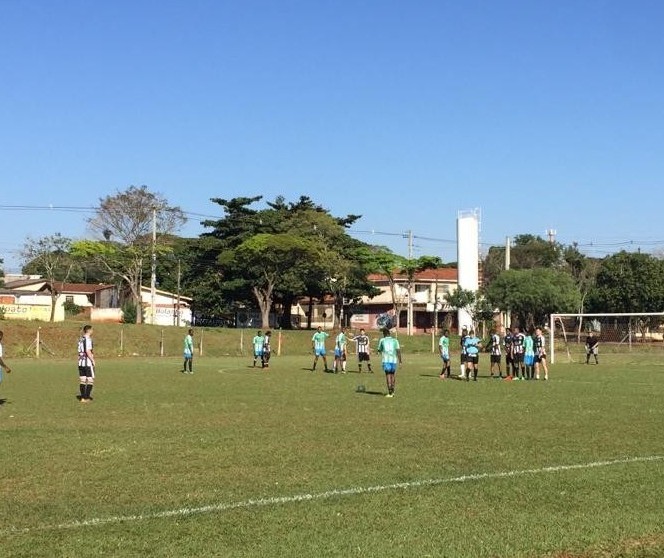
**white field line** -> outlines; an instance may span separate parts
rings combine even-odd
[[[428,479],[364,487],[354,487],[332,490],[310,494],[301,494],[253,499],[235,502],[213,504],[205,506],[152,512],[141,514],[112,516],[24,528],[13,528],[1,530],[2,535],[73,529],[111,524],[177,517],[185,517],[198,514],[218,513],[238,509],[256,508],[303,502],[323,500],[340,497],[377,493],[394,490],[402,490],[439,485],[483,480],[508,478],[529,475],[550,473],[606,467],[618,465],[660,461],[664,460],[664,455],[654,455],[652,456],[632,457],[576,464],[549,466],[545,467],[501,472],[471,474],[454,477]]]

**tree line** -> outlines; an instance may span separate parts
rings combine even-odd
[[[185,212],[145,186],[133,186],[102,198],[92,217],[87,220],[91,238],[74,240],[57,233],[26,240],[22,251],[23,273],[40,274],[50,282],[115,282],[126,294],[126,305],[140,308],[140,287],[149,279],[154,264],[159,288],[193,298],[195,315],[221,318],[243,309],[258,309],[265,327],[271,311],[278,310],[281,327],[291,327],[291,308],[296,300],[309,301],[309,328],[313,302],[332,297],[339,321],[342,307],[351,313],[364,296],[373,296],[379,292],[367,276],[378,272],[387,278],[396,315],[403,309],[395,292],[398,282],[412,288],[418,271],[453,265],[433,255],[408,260],[385,247],[369,244],[351,237],[348,229],[362,217],[355,214],[337,217],[305,195],[292,202],[281,196],[267,201],[261,196],[211,199],[221,212],[219,218],[202,221],[204,232],[192,239],[176,235],[186,221]],[[583,255],[576,244],[565,245],[525,233],[513,240],[510,269],[505,270],[505,246],[492,246],[482,261],[482,285],[477,294],[460,289],[445,296],[445,302],[453,308],[467,308],[478,322],[488,318],[497,310],[510,312],[514,321],[524,326],[545,323],[546,317],[553,312],[654,312],[664,308],[664,262],[650,254],[621,252],[598,259]],[[135,311],[136,321],[141,322],[141,311]]]

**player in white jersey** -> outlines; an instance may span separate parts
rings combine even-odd
[[[394,397],[395,389],[395,376],[397,369],[397,364],[402,364],[400,345],[398,339],[391,337],[390,329],[383,328],[383,337],[379,342],[377,350],[382,356],[382,363],[385,374],[388,392],[385,396],[390,398]]]
[[[91,393],[93,388],[95,376],[95,361],[92,338],[93,329],[91,325],[84,325],[82,335],[79,339],[77,348],[78,352],[79,387],[80,391],[79,399],[81,403],[86,403],[92,400]]]
[[[544,380],[548,380],[548,370],[546,354],[546,340],[542,332],[541,328],[537,328],[535,332],[534,342],[535,348],[535,377],[538,381],[540,378],[540,366],[544,371]]]
[[[370,349],[369,345],[370,341],[363,328],[361,328],[359,335],[353,337],[353,340],[356,344],[356,348],[358,360],[358,369],[361,374],[362,370],[363,362],[366,362],[368,367],[369,372],[373,372],[371,367],[370,356]]]
[[[501,357],[501,340],[499,335],[495,329],[491,329],[491,335],[490,348],[491,352],[490,357],[490,373],[491,377],[494,377],[495,369],[497,366],[499,378],[502,378]]]

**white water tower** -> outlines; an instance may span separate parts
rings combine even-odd
[[[481,214],[480,209],[458,211],[457,218],[457,249],[458,283],[459,288],[476,292],[479,287],[479,239]],[[458,323],[460,331],[463,326],[472,327],[472,318],[468,311],[459,308],[458,313]]]

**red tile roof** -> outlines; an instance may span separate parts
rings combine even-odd
[[[452,281],[456,282],[458,279],[458,272],[457,268],[439,268],[437,269],[430,269],[419,272],[415,274],[415,281]],[[375,282],[386,281],[387,279],[386,275],[382,274],[370,274],[368,277],[369,281]],[[406,275],[398,275],[394,277],[398,280],[406,280]]]

